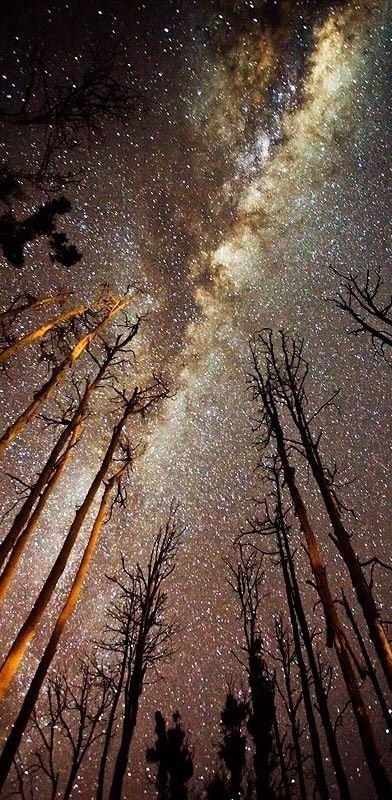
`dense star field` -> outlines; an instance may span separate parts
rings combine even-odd
[[[21,290],[44,295],[60,287],[73,290],[75,303],[92,301],[105,282],[119,295],[132,286],[135,313],[145,315],[135,345],[136,362],[132,372],[123,373],[123,386],[130,389],[153,371],[164,373],[173,394],[129,434],[139,449],[128,483],[127,509],[117,512],[105,528],[79,603],[60,644],[56,664],[68,665],[102,636],[102,622],[112,589],[105,576],[118,570],[122,553],[130,565],[146,559],[149,545],[175,498],[186,531],[168,590],[170,611],[179,617],[174,656],[160,668],[161,680],[146,681],[126,785],[129,797],[154,796],[144,762],[145,745],[153,743],[155,708],[168,716],[178,708],[193,743],[197,781],[214,766],[220,709],[231,676],[239,683],[245,678],[232,651],[240,645],[240,626],[225,562],[233,554],[233,541],[254,511],[253,498],[263,497],[252,425],[256,411],[247,391],[250,334],[263,327],[286,328],[304,339],[313,402],[320,403],[340,386],[339,407],[326,410],[324,452],[347,468],[345,498],[358,517],[348,522],[360,557],[390,557],[390,365],[376,354],[367,338],[349,336],[350,322],[328,299],[337,294],[340,279],[330,267],[342,272],[381,268],[390,282],[390,4],[381,0],[346,2],[196,0],[47,2],[6,2],[2,10],[0,108],[19,107],[27,83],[29,53],[44,48],[48,82],[76,76],[96,49],[120,43],[137,97],[134,110],[122,126],[110,121],[89,144],[58,156],[64,171],[83,169],[83,175],[63,191],[73,204],[62,225],[84,257],[70,268],[51,261],[42,242],[28,243],[24,266],[15,268],[1,255],[2,302],[4,309]],[[2,619],[3,654],[9,647],[53,561],[64,535],[94,476],[107,443],[112,419],[107,394],[94,403],[94,417],[28,550]],[[54,438],[36,419],[5,455],[0,487],[3,510],[9,508],[13,484],[9,473],[31,481]],[[41,384],[46,371],[24,350],[1,378],[1,422],[6,427]],[[40,150],[39,134],[2,127],[0,159],[18,170],[35,169]],[[2,708],[4,725],[12,719],[47,637],[60,595],[52,605]],[[355,800],[366,800],[373,795],[348,713],[338,733],[351,781],[361,780]],[[273,613],[287,613],[277,573],[267,569],[261,626],[267,643],[271,640]],[[327,540],[324,522],[318,519],[332,586],[341,587],[342,562]],[[390,605],[388,573],[375,571],[375,593],[387,619]],[[69,586],[86,539],[81,536],[59,585],[62,592]],[[47,198],[43,191],[29,188],[23,201],[26,212]],[[335,675],[331,703],[336,716],[346,701]],[[89,799],[88,768],[72,795]],[[310,573],[304,553],[298,556],[304,584]],[[382,721],[374,722],[387,753]],[[315,601],[306,587],[310,614]]]

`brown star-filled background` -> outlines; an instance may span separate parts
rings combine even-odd
[[[338,407],[325,418],[325,450],[347,468],[347,496],[358,517],[351,525],[360,555],[389,558],[390,368],[363,337],[349,337],[350,323],[328,299],[336,293],[340,281],[330,267],[346,272],[382,267],[390,280],[390,155],[390,4],[386,2],[244,2],[152,2],[44,2],[3,4],[1,30],[1,107],[15,108],[23,100],[29,56],[35,47],[45,52],[48,82],[73,77],[99,48],[120,43],[137,97],[134,112],[123,125],[109,124],[88,145],[64,156],[64,165],[84,174],[64,192],[74,205],[63,226],[84,257],[70,269],[50,261],[40,242],[28,245],[23,268],[1,261],[3,307],[21,290],[45,294],[60,286],[73,290],[77,301],[91,300],[107,282],[118,294],[135,285],[135,313],[146,314],[138,337],[136,373],[123,376],[130,389],[139,371],[163,370],[174,391],[145,424],[128,488],[128,506],[105,529],[86,588],[59,650],[57,664],[69,664],[76,654],[90,651],[99,634],[111,591],[105,576],[117,570],[121,553],[131,563],[143,561],[154,533],[167,516],[172,497],[180,501],[180,516],[187,529],[170,587],[170,605],[180,622],[174,658],[162,668],[161,680],[145,687],[129,771],[128,796],[153,796],[145,775],[144,748],[153,738],[153,711],[159,707],[166,715],[178,708],[193,739],[197,779],[212,767],[220,712],[228,679],[243,677],[231,650],[239,645],[239,625],[223,559],[232,554],[232,542],[253,512],[252,498],[262,495],[252,428],[253,408],[246,390],[249,334],[262,327],[287,328],[304,338],[315,402],[342,386]],[[61,491],[50,504],[42,526],[25,557],[17,587],[1,621],[5,648],[26,612],[95,473],[106,442],[110,416],[107,402],[95,407],[94,428],[67,471]],[[42,372],[31,373],[25,355],[11,364],[2,388],[3,420],[11,420],[41,382]],[[6,471],[30,479],[39,468],[49,435],[37,421],[9,454]],[[34,169],[39,147],[33,131],[3,131],[0,159],[19,169]],[[351,781],[361,776],[357,800],[370,797],[359,744],[353,749],[348,720],[341,735],[342,751],[349,753]],[[285,608],[277,580],[267,572],[265,607],[261,624],[268,638],[273,613]],[[11,692],[6,714],[9,719],[43,645],[40,636]],[[376,593],[388,618],[387,579],[377,573]],[[341,585],[341,565],[332,552],[328,569],[335,586]],[[70,582],[80,551],[77,547],[61,586],[63,591]],[[8,506],[12,482],[2,474],[3,508]],[[37,196],[32,189],[24,198],[25,208],[34,208]],[[74,796],[90,797],[82,779]],[[338,690],[333,701],[338,712],[344,702]]]

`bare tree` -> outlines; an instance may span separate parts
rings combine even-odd
[[[280,475],[277,461],[273,460],[268,470],[269,474],[268,481],[272,483],[271,495],[263,502],[264,516],[251,523],[251,533],[264,537],[274,537],[277,548],[277,553],[282,571],[295,647],[296,657],[302,685],[305,707],[309,723],[310,736],[312,743],[316,783],[320,783],[319,775],[323,775],[321,791],[325,791],[325,778],[322,755],[313,710],[313,704],[308,685],[312,679],[319,713],[323,725],[340,794],[342,800],[350,800],[350,792],[328,706],[327,692],[324,686],[319,663],[313,645],[313,637],[306,618],[296,571],[294,556],[289,543],[291,530],[288,518],[290,507],[284,510]],[[310,670],[309,676],[302,652],[302,645],[305,650]]]
[[[33,331],[25,335],[5,348],[0,354],[0,365],[4,363],[21,350],[29,345],[41,340],[52,330],[67,321],[89,310],[89,306],[80,304],[63,312],[50,320],[41,325]]]
[[[0,313],[0,322],[1,338],[7,346],[13,343],[13,339],[11,332],[12,326],[16,319],[26,311],[31,311],[56,303],[62,304],[70,297],[70,292],[62,292],[60,291],[52,295],[41,297],[37,297],[27,292],[23,292],[14,298],[9,307]]]
[[[278,614],[274,618],[275,639],[277,647],[277,654],[273,659],[278,661],[283,675],[284,688],[281,687],[275,670],[274,679],[276,689],[282,699],[291,731],[291,736],[295,757],[295,774],[298,783],[301,800],[307,800],[308,794],[304,765],[307,759],[307,754],[304,750],[302,741],[306,728],[301,719],[301,709],[304,699],[303,690],[296,685],[298,682],[295,674],[296,670],[296,653],[293,639],[288,630],[284,625],[282,615]],[[315,774],[315,786],[321,782],[320,796],[323,796],[324,787],[326,783],[325,773],[323,767],[322,781],[319,783]],[[321,754],[320,744],[317,736],[316,740]],[[316,749],[316,758],[318,758],[318,753]],[[308,730],[311,731],[311,725]]]
[[[62,430],[46,462],[27,495],[12,524],[10,529],[0,545],[0,566],[2,566],[11,552],[9,559],[0,576],[0,602],[3,600],[24,550],[39,520],[48,498],[53,491],[59,480],[66,461],[72,453],[72,448],[79,437],[80,431],[88,411],[89,404],[95,392],[103,386],[113,386],[116,382],[116,374],[128,366],[130,354],[132,356],[131,344],[138,331],[140,320],[130,324],[126,318],[124,331],[117,334],[112,345],[100,336],[100,354],[95,356],[90,345],[89,354],[98,370],[94,377],[87,377],[84,391],[81,393],[78,384],[75,385],[76,397],[72,395],[66,408],[61,407],[59,419],[44,417],[48,424],[58,425]]]
[[[392,689],[392,648],[385,631],[370,587],[367,581],[360,561],[353,547],[350,534],[343,522],[342,511],[346,508],[338,495],[336,485],[337,468],[329,469],[324,465],[320,452],[321,432],[313,433],[312,424],[322,410],[332,402],[337,392],[318,409],[311,411],[308,402],[306,382],[309,370],[309,366],[303,356],[303,341],[298,342],[282,330],[279,334],[277,347],[270,329],[257,334],[252,350],[255,366],[262,360],[265,367],[268,392],[273,401],[276,412],[270,406],[273,414],[280,412],[280,419],[287,411],[294,428],[294,434],[286,424],[286,440],[296,447],[307,461],[317,486],[330,522],[330,537],[338,550],[347,568],[367,625],[370,637],[373,643],[390,688]],[[299,436],[299,442],[292,440],[295,435]]]
[[[98,800],[106,796],[110,800],[117,800],[122,797],[123,783],[127,767],[130,747],[137,719],[139,701],[147,672],[155,669],[158,663],[170,655],[173,647],[172,641],[175,629],[173,622],[167,619],[167,598],[165,583],[174,570],[177,553],[183,531],[177,527],[176,506],[172,505],[166,525],[161,527],[154,540],[147,566],[144,570],[139,563],[131,572],[122,559],[122,576],[110,578],[114,588],[118,590],[118,598],[109,610],[109,618],[103,648],[116,657],[117,673],[114,679],[115,684],[114,697],[108,721],[100,763],[96,796]],[[122,721],[118,744],[113,743],[116,715],[121,706]],[[114,765],[109,787],[105,791],[105,782],[108,766],[109,751],[114,751],[112,757]]]
[[[29,405],[7,429],[0,439],[0,455],[4,452],[6,448],[24,429],[28,423],[39,411],[45,401],[65,379],[69,371],[81,355],[102,332],[109,322],[119,314],[130,303],[130,298],[126,295],[125,297],[113,298],[104,316],[94,329],[85,334],[74,346],[69,353],[61,363],[53,369],[52,374],[42,387],[35,393],[33,399]]]
[[[369,336],[376,351],[384,356],[387,350],[392,346],[392,296],[386,288],[380,270],[370,271],[368,268],[364,278],[353,272],[345,274],[333,269],[334,274],[341,278],[341,286],[335,298],[329,298],[337,307],[341,309],[354,325],[351,333],[356,336],[363,334]]]
[[[285,350],[284,359],[284,366],[281,374],[273,346],[271,330],[259,333],[251,347],[254,370],[250,378],[254,399],[260,403],[260,416],[258,427],[261,434],[260,446],[266,460],[270,445],[280,462],[280,468],[305,540],[306,550],[313,574],[316,588],[320,599],[326,623],[327,645],[334,647],[352,706],[367,763],[378,797],[387,798],[392,790],[355,672],[354,666],[361,669],[361,673],[365,674],[340,621],[330,588],[325,565],[323,564],[317,539],[309,518],[308,512],[295,479],[295,468],[291,459],[297,447],[290,430],[285,434],[284,430],[286,401],[288,395],[290,403],[288,408],[290,415],[293,404],[290,399],[292,389],[291,372],[287,373],[286,361],[290,365],[289,351]],[[297,403],[299,395],[295,394],[294,412],[304,417],[304,410]],[[299,387],[303,392],[303,379]],[[294,347],[294,358],[298,355]],[[294,371],[294,377],[299,374]]]
[[[0,108],[0,124],[6,127],[36,129],[41,145],[40,161],[36,173],[24,172],[22,176],[40,183],[62,185],[75,179],[75,173],[62,174],[57,157],[72,153],[78,147],[91,144],[101,132],[106,122],[124,123],[135,109],[146,106],[145,100],[132,84],[126,57],[119,48],[106,51],[102,48],[93,57],[82,73],[68,74],[62,82],[49,82],[48,77],[48,56],[41,50],[33,49],[29,56],[30,64],[29,75],[20,109]]]
[[[239,559],[236,565],[228,564],[231,573],[230,584],[239,602],[244,638],[245,668],[247,673],[250,692],[251,713],[249,728],[254,744],[254,768],[257,800],[274,798],[273,781],[273,734],[274,712],[274,692],[273,685],[261,655],[262,647],[258,616],[264,595],[262,593],[264,574],[261,561],[254,552],[246,553],[243,546],[239,544]]]
[[[87,754],[103,736],[106,717],[112,698],[112,683],[111,676],[106,674],[102,666],[87,659],[81,662],[72,680],[66,671],[59,672],[47,680],[40,707],[33,710],[28,731],[30,758],[24,766],[22,779],[23,793],[19,790],[24,798],[29,787],[33,794],[43,788],[48,799],[53,800],[58,797],[68,800]]]
[[[158,378],[152,385],[144,389],[135,388],[131,396],[127,398],[125,394],[121,393],[122,414],[118,422],[113,429],[110,441],[100,467],[97,472],[81,505],[76,512],[74,519],[52,568],[26,620],[16,637],[0,669],[0,698],[4,697],[10,683],[17,670],[29,644],[37,632],[38,625],[48,605],[60,578],[64,571],[76,540],[86,518],[95,500],[102,483],[105,479],[112,463],[114,455],[121,443],[121,438],[124,427],[131,415],[143,414],[160,400],[167,396],[168,390],[162,379]]]

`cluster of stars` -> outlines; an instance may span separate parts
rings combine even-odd
[[[84,646],[97,634],[96,607],[105,608],[107,587],[103,576],[117,567],[120,551],[131,561],[144,557],[150,537],[165,517],[172,496],[179,498],[188,531],[171,588],[174,606],[183,625],[174,662],[166,668],[164,682],[149,688],[139,732],[139,749],[151,735],[154,706],[159,704],[167,715],[178,706],[190,731],[202,729],[198,770],[209,769],[211,731],[215,731],[227,681],[238,668],[229,651],[240,642],[239,626],[222,559],[232,553],[232,541],[252,510],[251,499],[259,490],[251,426],[252,408],[246,393],[249,333],[262,326],[287,327],[305,337],[308,357],[313,366],[315,400],[344,385],[341,416],[334,415],[327,445],[333,455],[346,461],[357,480],[350,490],[358,515],[358,547],[362,553],[389,551],[384,536],[387,520],[386,439],[382,434],[388,412],[388,369],[375,361],[367,343],[348,338],[345,322],[325,299],[335,292],[336,281],[328,266],[360,269],[385,262],[387,172],[385,139],[380,143],[380,105],[385,101],[382,71],[386,56],[382,3],[354,3],[339,11],[312,12],[308,3],[287,3],[287,20],[264,19],[262,3],[188,3],[182,9],[172,2],[159,11],[154,3],[116,3],[116,15],[88,2],[76,35],[70,26],[72,61],[83,63],[89,45],[105,36],[122,38],[136,88],[147,95],[147,112],[138,110],[124,128],[110,130],[91,146],[83,184],[72,189],[74,210],[69,225],[85,258],[69,273],[42,262],[33,249],[21,274],[4,264],[8,300],[22,288],[46,293],[56,284],[66,284],[79,296],[93,296],[102,282],[109,282],[119,292],[132,282],[140,289],[137,312],[149,314],[142,333],[141,368],[148,364],[170,375],[175,394],[154,417],[145,434],[145,447],[132,473],[128,513],[106,533],[85,594],[65,644],[65,654]],[[88,444],[89,464],[84,469],[78,452],[78,493],[70,471],[62,498],[64,515],[56,512],[56,525],[45,522],[52,539],[40,567],[43,571],[60,539],[62,526],[88,484],[111,420],[106,408],[97,409],[95,435]],[[14,74],[25,45],[22,33],[16,34],[3,78],[5,97],[9,103],[23,91]],[[41,451],[38,434],[14,449],[14,468],[38,470]],[[74,8],[69,2],[47,8],[48,34],[64,19],[69,26]],[[47,79],[67,72],[64,45],[60,45]],[[271,587],[265,614],[266,619],[281,607],[281,596]],[[11,397],[28,390],[11,371]],[[144,765],[131,778],[140,791],[144,784]],[[331,568],[338,586],[340,561],[331,553]],[[18,155],[8,142],[9,159]],[[32,157],[26,143],[23,158]],[[360,770],[353,753],[353,771]]]

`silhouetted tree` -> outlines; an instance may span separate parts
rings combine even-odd
[[[225,703],[221,713],[221,727],[223,735],[223,739],[219,747],[218,753],[229,775],[228,789],[230,797],[237,798],[243,797],[243,778],[246,762],[246,735],[244,730],[246,721],[248,716],[248,707],[246,702],[235,695],[234,686],[230,686],[226,696]]]
[[[295,344],[289,349],[284,333],[280,337],[283,349],[283,364],[277,359],[273,343],[272,332],[267,330],[257,334],[251,345],[254,370],[251,379],[254,399],[260,402],[260,418],[258,429],[262,432],[260,446],[266,461],[271,446],[275,458],[278,457],[283,478],[292,500],[294,513],[297,517],[306,542],[306,550],[325,617],[328,646],[334,646],[352,706],[368,766],[379,798],[387,798],[391,791],[391,787],[352,663],[361,668],[339,618],[329,585],[325,567],[321,559],[318,543],[304,502],[295,479],[295,467],[291,459],[297,445],[290,428],[284,427],[287,421],[284,411],[288,412],[294,423],[298,422],[298,429],[306,456],[311,453],[313,460],[309,462],[313,473],[313,466],[318,468],[315,477],[320,480],[320,492],[325,473],[318,456],[317,442],[307,438],[310,423],[314,415],[307,419],[300,400],[306,403],[303,386],[307,371],[301,374],[302,358]],[[329,499],[322,493],[324,502]],[[332,517],[333,509],[328,505]],[[299,393],[296,383],[299,379]],[[335,497],[330,491],[328,497]],[[338,534],[333,538],[336,544]]]
[[[253,550],[246,552],[244,546],[238,545],[239,557],[237,565],[230,565],[231,577],[230,584],[238,599],[243,627],[245,662],[250,692],[250,709],[248,728],[254,743],[254,766],[257,800],[274,798],[272,785],[274,765],[273,746],[274,702],[274,685],[262,657],[262,640],[259,628],[258,616],[263,598],[262,589],[264,577],[261,560]]]
[[[23,765],[23,769],[18,777],[24,789],[20,794],[25,798],[28,787],[33,795],[43,790],[48,800],[52,800],[56,797],[68,800],[80,772],[82,765],[91,749],[104,736],[107,713],[112,700],[112,680],[110,674],[106,673],[102,666],[89,660],[82,661],[72,679],[66,671],[59,672],[48,679],[39,709],[34,709],[28,731],[29,748],[28,759],[24,764],[23,755],[15,761],[16,770],[19,774],[18,764]]]
[[[193,774],[193,757],[187,741],[186,733],[182,728],[180,715],[177,710],[172,716],[172,726],[167,728],[165,720],[161,712],[156,710],[155,717],[155,726],[156,740],[154,746],[146,749],[146,759],[148,763],[157,765],[157,770],[155,784],[159,800],[188,800],[188,790],[187,785]]]
[[[81,74],[77,69],[73,75],[70,70],[65,78],[58,82],[48,79],[49,54],[36,48],[30,51],[26,70],[27,82],[20,109],[0,108],[0,126],[11,129],[27,129],[37,131],[37,146],[40,152],[37,172],[25,171],[20,176],[41,183],[63,185],[78,178],[73,172],[61,173],[58,156],[70,155],[77,148],[90,144],[102,131],[106,122],[125,122],[134,109],[146,106],[145,98],[133,87],[126,57],[118,46],[110,50],[99,48]],[[15,175],[4,166],[1,187],[3,198],[15,191]]]
[[[350,332],[356,336],[363,334],[369,336],[376,351],[384,356],[392,344],[392,297],[389,290],[385,286],[381,271],[376,269],[371,272],[368,268],[364,277],[352,272],[345,274],[333,269],[334,274],[341,278],[341,285],[336,297],[331,298],[332,302],[343,311],[350,321],[354,323],[354,327]]]
[[[43,237],[47,238],[49,244],[51,260],[67,267],[75,265],[82,257],[76,246],[69,243],[67,234],[57,231],[57,217],[70,212],[72,208],[71,202],[62,196],[50,200],[39,206],[37,210],[22,220],[18,220],[11,209],[0,217],[0,246],[6,259],[14,266],[20,268],[24,263],[24,251],[26,244]]]
[[[115,655],[116,663],[114,697],[108,721],[98,774],[97,800],[107,797],[111,800],[121,799],[123,783],[128,762],[130,747],[136,724],[139,705],[146,673],[156,668],[159,662],[169,657],[172,651],[172,641],[175,629],[174,623],[167,618],[167,598],[165,583],[174,570],[176,557],[183,530],[178,528],[176,516],[176,506],[172,505],[166,525],[161,527],[154,540],[146,569],[138,564],[135,570],[129,571],[122,559],[122,576],[110,579],[119,596],[110,609],[107,636],[102,644],[103,648]],[[105,778],[108,768],[109,753],[114,764],[109,791],[105,794]],[[118,742],[112,742],[116,715],[121,710],[120,738]]]
[[[325,466],[320,453],[321,432],[313,433],[313,423],[323,409],[331,403],[337,392],[319,408],[314,411],[309,409],[306,383],[309,370],[309,366],[303,356],[303,341],[298,341],[282,331],[278,334],[276,345],[271,331],[265,330],[257,335],[252,346],[252,352],[257,375],[254,385],[257,393],[261,387],[259,363],[263,363],[265,374],[265,385],[276,409],[276,413],[271,406],[272,415],[279,412],[279,420],[284,419],[285,411],[294,428],[294,432],[301,440],[297,445],[309,465],[330,523],[330,537],[346,565],[373,643],[390,688],[392,689],[392,648],[385,631],[370,587],[365,577],[361,563],[352,545],[352,537],[343,522],[342,512],[345,508],[337,493],[336,482],[337,466],[330,470]],[[286,442],[290,440],[292,430],[285,420]]]

